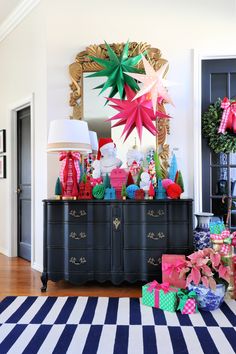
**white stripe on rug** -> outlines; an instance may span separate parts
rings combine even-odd
[[[193,326],[196,327],[206,327],[206,324],[202,317],[203,316],[199,313],[194,313],[196,314],[191,314],[189,315],[189,319],[190,319]]]
[[[130,298],[119,298],[118,308],[117,315],[117,319],[116,324],[119,325],[129,325],[130,323]]]
[[[173,354],[173,349],[170,336],[169,331],[167,326],[155,326],[156,341],[157,345],[157,350],[158,354]]]
[[[175,312],[174,313],[166,311],[164,311],[165,316],[167,324],[167,326],[174,326],[179,327],[180,325],[178,318]]]
[[[40,326],[39,324],[30,324],[32,325],[28,325],[18,338],[17,338],[15,342],[7,353],[10,354],[23,353],[24,350],[33,337]]]
[[[44,304],[47,299],[47,297],[38,297],[34,303],[35,304],[28,309],[28,310],[22,317],[18,322],[18,324],[26,324],[31,322],[34,317],[38,312],[43,304]]]
[[[134,325],[129,327],[129,331],[128,350],[128,354],[143,354],[143,333],[142,326],[138,325]]]
[[[78,297],[74,306],[68,319],[67,324],[79,324],[81,318],[84,312],[86,305],[87,305],[88,297]]]
[[[213,316],[217,323],[220,327],[232,327],[232,325],[224,314],[223,311],[222,312],[220,308],[217,309],[211,312],[212,316]]]
[[[141,300],[140,298],[140,303],[141,321],[142,325],[155,325],[155,323],[153,313],[153,309],[154,308],[143,305],[142,306]]]
[[[50,324],[48,325],[54,324],[60,312],[64,305],[67,300],[68,297],[58,297],[56,301],[53,305],[47,316],[45,318],[42,324]]]
[[[4,325],[0,326],[0,343],[4,340],[14,327],[15,327],[15,322],[14,324],[10,323],[8,325],[8,323],[6,324],[2,324]]]
[[[78,354],[82,353],[87,339],[88,334],[91,328],[91,325],[89,324],[80,324],[76,329],[69,346],[67,352],[67,354],[73,354],[77,353]],[[44,353],[43,352],[39,354],[41,354],[45,354],[50,352],[45,351]]]
[[[184,338],[186,345],[188,349],[189,353],[194,354],[204,354],[200,343],[197,335],[193,327],[187,326],[182,326],[181,328]]]
[[[96,308],[93,319],[92,324],[104,324],[105,322],[105,321],[107,310],[109,299],[108,297],[99,297],[98,300],[96,307]]]
[[[38,351],[37,354],[47,354],[52,353],[65,327],[65,325],[63,324],[58,324],[53,326],[45,339],[45,340]]]
[[[27,296],[22,296],[18,297],[2,312],[0,316],[0,323],[8,321],[6,320],[11,317],[14,312],[18,310],[18,309],[27,298]]]
[[[220,353],[235,354],[235,353],[232,348],[224,334],[220,328],[216,327],[208,327],[208,330],[211,336],[214,340],[214,343]]]
[[[117,327],[116,325],[104,325],[102,329],[101,335],[97,352],[97,354],[112,353],[113,353],[115,340]]]
[[[226,303],[236,316],[236,301],[228,300],[225,301]]]

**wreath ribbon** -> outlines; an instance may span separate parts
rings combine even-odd
[[[236,102],[231,103],[229,99],[226,97],[222,100],[221,107],[224,111],[223,112],[220,126],[218,132],[224,134],[226,131],[226,129],[232,129],[236,134]]]

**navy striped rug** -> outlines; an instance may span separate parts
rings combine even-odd
[[[192,354],[211,353],[234,354],[236,350],[236,302],[232,300],[226,301],[218,310],[211,312],[203,312],[191,315],[182,315],[178,313],[170,313],[142,305],[140,299],[130,298],[84,297],[25,297],[7,297],[0,303],[0,353],[17,354],[24,353],[61,354],[65,353],[72,354],[113,354],[154,354],[159,353],[168,354],[172,353],[181,354],[188,353]]]

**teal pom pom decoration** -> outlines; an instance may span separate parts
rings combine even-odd
[[[93,195],[95,199],[99,199],[100,200],[104,198],[105,190],[105,186],[103,184],[99,184],[95,186],[94,187],[92,191],[92,195]]]
[[[126,190],[128,198],[133,199],[135,199],[135,191],[140,189],[139,188],[137,185],[133,184],[132,184],[130,185],[126,188]]]

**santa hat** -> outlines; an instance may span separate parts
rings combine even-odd
[[[101,149],[103,147],[106,145],[115,148],[116,146],[112,139],[110,138],[100,138],[99,141],[98,149],[97,160],[100,160],[101,156],[102,156]]]

